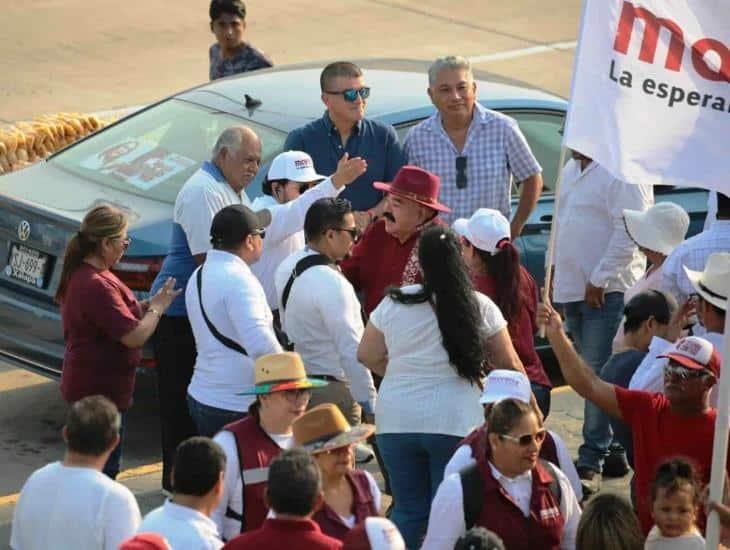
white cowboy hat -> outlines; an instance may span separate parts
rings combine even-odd
[[[730,294],[730,253],[723,252],[711,254],[706,263],[704,271],[695,271],[683,266],[687,276],[695,289],[702,297],[706,301],[726,311],[728,304],[728,297]]]
[[[643,248],[668,256],[684,239],[689,226],[689,216],[680,206],[671,202],[661,202],[654,205],[645,211],[640,211],[624,209],[623,214],[626,228],[629,235],[637,244]]]

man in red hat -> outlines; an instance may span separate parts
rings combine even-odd
[[[440,185],[439,177],[421,168],[406,165],[400,169],[391,183],[373,182],[374,187],[385,192],[388,196],[383,215],[377,222],[370,225],[360,241],[353,249],[350,257],[344,260],[341,265],[343,272],[357,290],[365,293],[364,309],[368,315],[380,302],[387,287],[393,285],[401,286],[420,282],[420,271],[417,242],[422,231],[431,225],[444,223],[438,217],[439,212],[450,212],[450,208],[438,202]]]

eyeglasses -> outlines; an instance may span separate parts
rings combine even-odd
[[[465,156],[457,156],[455,160],[456,174],[456,184],[457,188],[462,189],[467,186],[467,173],[466,175],[467,157]]]
[[[689,369],[678,365],[674,365],[670,363],[664,367],[664,375],[667,377],[680,379],[682,381],[701,378],[709,374],[707,370],[701,370]]]
[[[350,450],[352,446],[350,445],[346,445],[339,447],[328,450],[323,453],[329,455],[341,454],[345,454],[350,451]]]
[[[310,389],[301,389],[297,390],[285,390],[281,392],[290,403],[295,403],[301,400],[305,400],[309,401],[312,393]]]
[[[335,228],[330,228],[336,231],[341,231],[345,232],[349,234],[353,242],[358,242],[361,236],[360,231],[356,228],[350,228],[352,229],[333,227]]]
[[[251,232],[251,235],[258,236],[260,236],[262,240],[263,239],[265,238],[266,232],[265,230],[261,229],[262,230],[258,230]]]
[[[546,430],[542,429],[534,434],[525,434],[518,437],[511,436],[506,434],[499,434],[499,438],[508,440],[518,444],[522,447],[526,447],[530,445],[533,441],[538,445],[542,444],[545,439],[546,435]]]
[[[370,94],[370,87],[362,87],[358,89],[351,88],[340,91],[325,91],[324,93],[331,95],[342,95],[346,102],[356,102],[358,95],[364,100],[368,98]]]
[[[114,240],[119,240],[122,246],[125,251],[128,249],[132,242],[132,239],[128,237],[126,238],[119,237],[115,237]]]

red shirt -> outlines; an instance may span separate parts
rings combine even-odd
[[[537,300],[537,288],[534,280],[524,266],[520,266],[521,277],[520,282],[520,292],[525,298],[517,320],[508,327],[511,339],[516,352],[524,366],[525,370],[530,381],[548,387],[552,387],[539,356],[534,346],[534,336],[538,329],[536,320]],[[489,275],[473,275],[472,280],[476,289],[494,300],[497,295],[494,279]]]
[[[384,220],[379,220],[369,226],[361,239],[353,249],[350,257],[341,262],[341,269],[357,291],[364,291],[364,310],[368,316],[384,297],[385,289],[390,286],[402,286],[404,282],[404,272],[407,267],[413,280],[410,284],[422,282],[418,264],[407,265],[412,252],[421,234],[421,229],[403,243],[398,239],[386,232]],[[440,219],[436,218],[426,225],[443,224]]]
[[[65,344],[65,351],[61,381],[61,391],[65,400],[71,403],[90,395],[101,394],[112,400],[121,411],[131,407],[136,368],[140,362],[141,350],[128,348],[120,342],[121,337],[135,328],[143,314],[143,310],[130,289],[108,270],[101,271],[84,262],[71,276],[61,307]]]
[[[651,516],[650,485],[658,465],[671,458],[679,457],[692,461],[701,480],[708,484],[710,480],[716,409],[710,409],[702,415],[689,417],[675,415],[670,410],[669,400],[663,394],[628,390],[615,386],[616,397],[624,420],[631,429],[633,441],[637,507],[640,521],[645,534],[651,529],[653,522]],[[704,515],[700,511],[699,524],[704,527]]]
[[[319,526],[313,520],[291,520],[270,518],[266,520],[261,528],[239,535],[224,545],[223,550],[280,550],[284,549],[299,550],[338,550],[342,548],[342,543],[338,540],[325,535],[320,530]]]

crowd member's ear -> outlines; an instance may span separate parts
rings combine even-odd
[[[213,488],[212,491],[216,498],[218,499],[223,496],[224,486],[224,471],[222,470],[219,474],[219,478]]]
[[[314,504],[312,510],[312,514],[313,514],[320,510],[324,504],[324,499],[323,492],[320,490],[315,499]]]
[[[711,374],[708,376],[703,377],[704,384],[707,389],[709,389],[713,387],[717,383],[717,379],[715,375]]]

